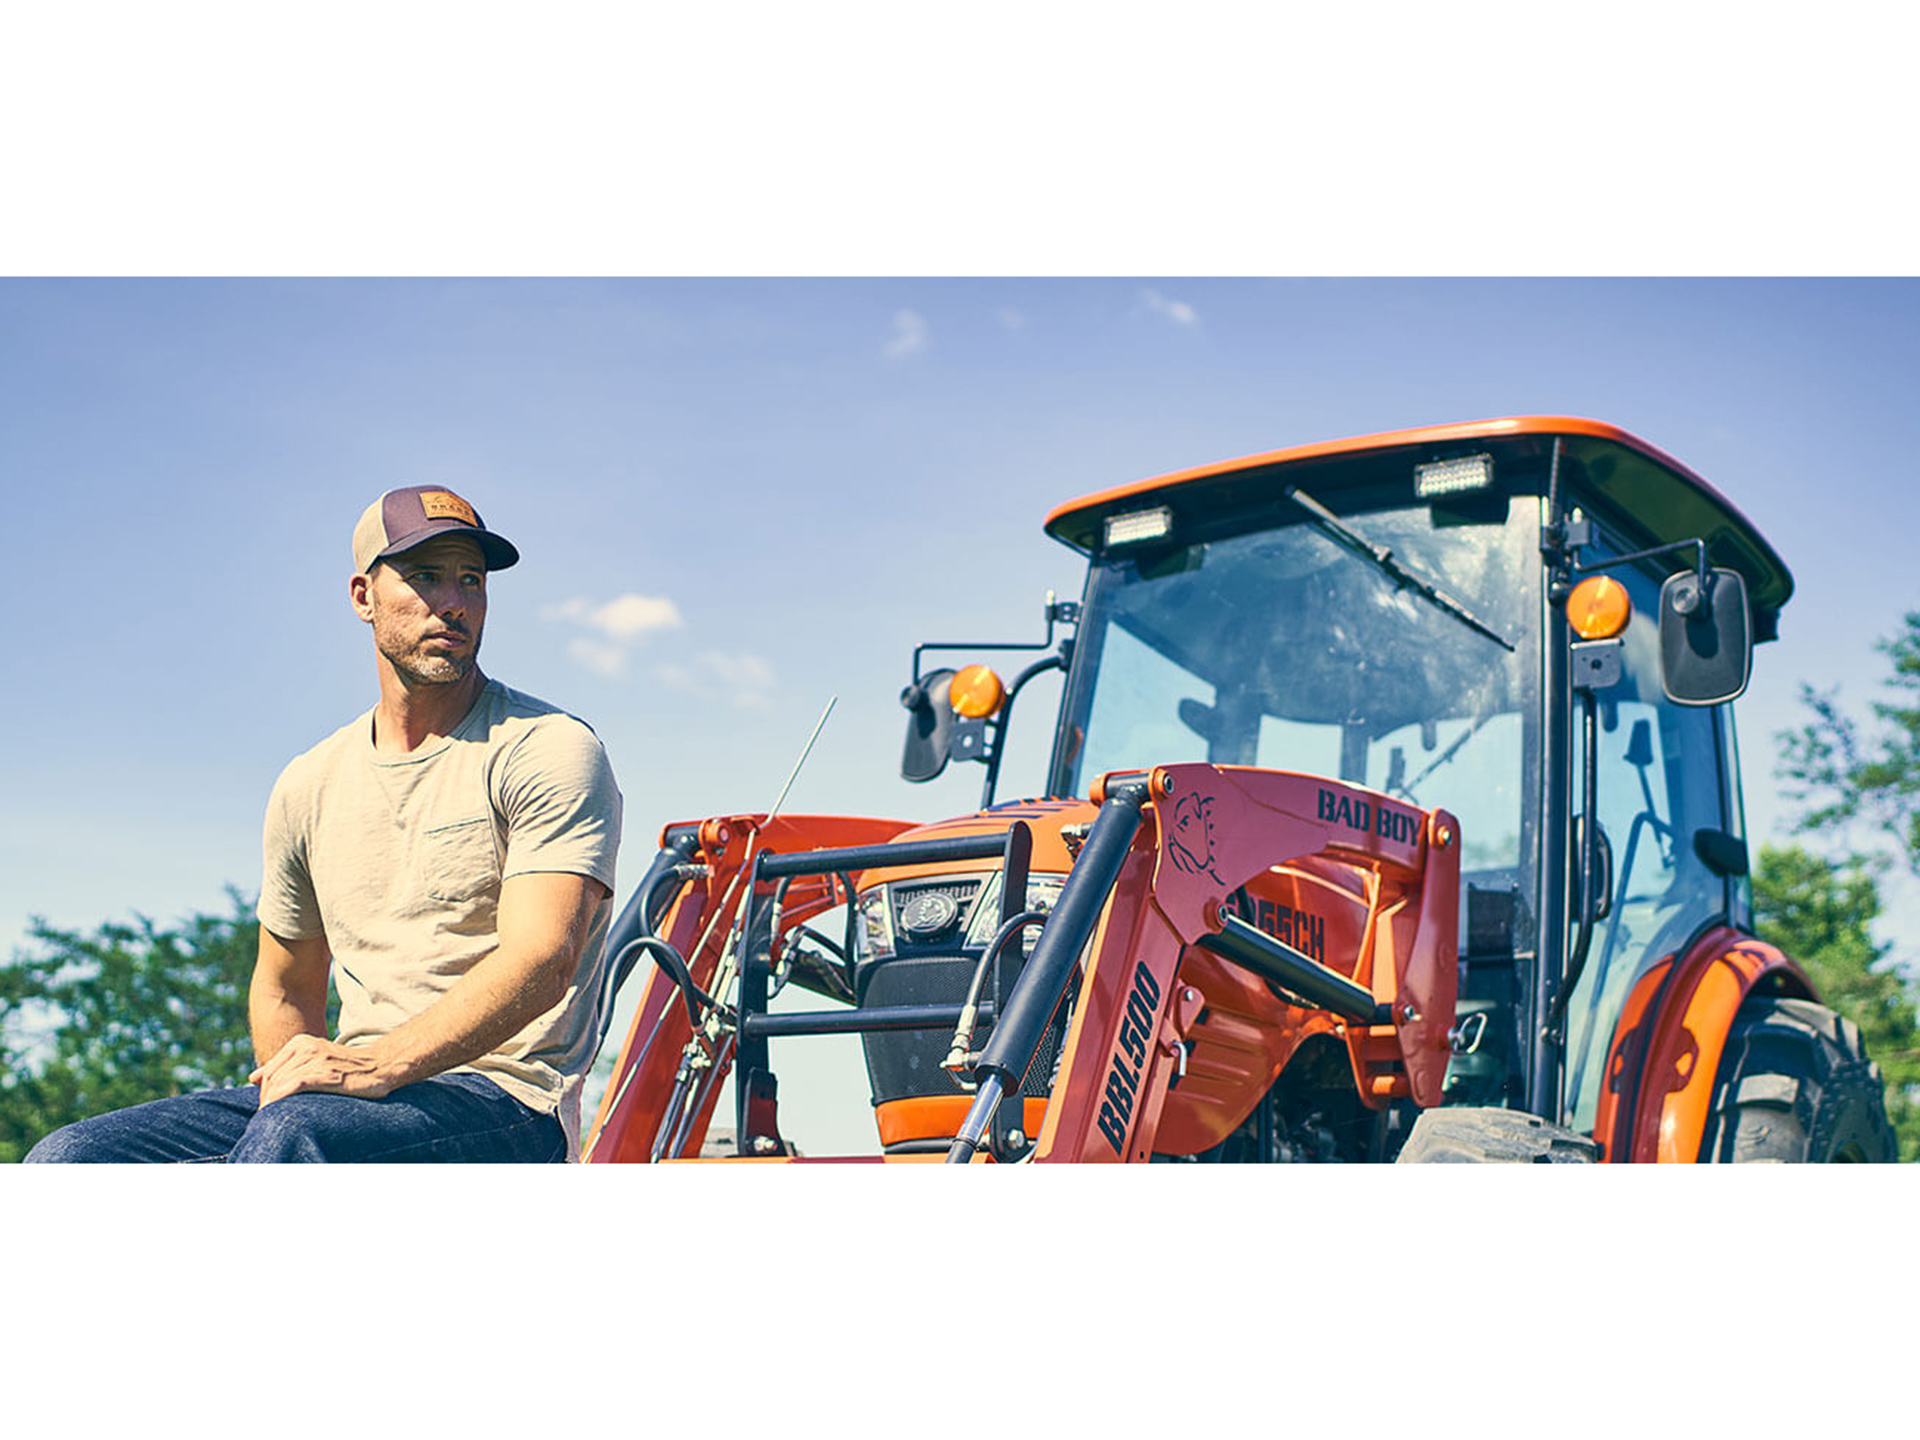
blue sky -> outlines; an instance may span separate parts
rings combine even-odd
[[[1078,594],[1079,566],[1038,525],[1058,500],[1174,468],[1337,435],[1509,413],[1569,412],[1619,423],[1691,464],[1747,511],[1793,566],[1798,591],[1739,708],[1755,832],[1784,823],[1769,764],[1771,733],[1794,720],[1802,680],[1864,701],[1881,668],[1873,646],[1915,601],[1903,568],[1920,290],[1914,282],[1177,280],[9,282],[0,285],[0,464],[12,502],[17,608],[0,646],[19,703],[6,714],[3,934],[18,935],[29,911],[75,925],[136,909],[165,918],[254,883],[257,809],[280,763],[372,700],[366,636],[344,605],[347,535],[362,505],[391,484],[445,483],[470,496],[527,558],[496,581],[486,655],[490,672],[583,714],[606,738],[630,804],[625,859],[636,865],[664,821],[770,801],[828,696],[841,701],[789,805],[929,817],[962,806],[978,786],[973,769],[916,789],[893,778],[909,652],[926,638],[1037,638],[1044,591]]]
[[[349,531],[361,508],[387,486],[436,482],[464,493],[525,555],[494,582],[484,661],[489,673],[583,715],[605,739],[627,800],[622,889],[640,874],[664,822],[770,805],[827,699],[839,702],[787,808],[932,818],[975,803],[977,766],[913,788],[895,775],[910,652],[922,640],[1039,638],[1044,592],[1078,595],[1080,568],[1039,526],[1061,499],[1189,465],[1341,435],[1513,413],[1570,412],[1620,424],[1693,466],[1745,510],[1789,561],[1798,588],[1739,708],[1753,833],[1783,834],[1771,737],[1796,719],[1802,681],[1864,706],[1883,666],[1874,646],[1917,601],[1907,558],[1920,288],[1914,281],[1251,280],[0,281],[0,464],[12,513],[14,620],[0,632],[0,667],[15,701],[0,722],[0,936],[17,943],[32,913],[72,927],[141,912],[166,921],[257,885],[259,808],[281,764],[373,701],[369,640],[345,605]],[[1035,686],[1001,794],[1036,789],[1051,690]]]

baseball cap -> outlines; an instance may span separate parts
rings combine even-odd
[[[387,491],[362,513],[353,534],[353,556],[357,573],[367,573],[377,561],[389,558],[442,534],[464,534],[479,544],[488,570],[509,568],[519,560],[519,551],[504,537],[486,529],[480,516],[470,503],[444,486],[412,486]]]

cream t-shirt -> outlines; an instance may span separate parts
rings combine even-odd
[[[491,680],[454,733],[406,758],[384,758],[374,750],[371,710],[288,764],[275,785],[266,810],[259,920],[282,940],[327,939],[340,1003],[338,1042],[368,1044],[424,1010],[495,947],[501,881],[522,873],[563,872],[592,877],[612,890],[623,803],[602,745],[583,721]],[[612,912],[611,893],[597,908],[572,982],[563,1000],[493,1051],[455,1070],[478,1072],[539,1111],[560,1115],[572,1157],[579,1145],[579,1089],[597,1033],[604,943]]]

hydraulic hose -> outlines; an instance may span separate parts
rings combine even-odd
[[[998,930],[976,966],[962,1008],[961,1015],[953,1036],[950,1052],[942,1067],[952,1071],[964,1068],[965,1059],[978,1011],[979,996],[986,974],[1003,949],[1028,926],[1046,920],[1047,911],[1028,910],[1007,920]]]

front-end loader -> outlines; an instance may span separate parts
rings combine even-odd
[[[609,938],[603,1016],[632,976],[641,992],[584,1152],[593,1163],[698,1159],[730,1074],[734,1160],[802,1159],[781,1130],[771,1040],[858,1033],[864,1056],[882,1161],[1882,1161],[1895,1155],[1879,1078],[1853,1025],[1823,1005],[1795,961],[1754,936],[1732,706],[1793,588],[1787,566],[1730,502],[1681,463],[1613,425],[1562,417],[1524,417],[1395,432],[1256,455],[1111,489],[1058,507],[1045,529],[1089,561],[1081,599],[1046,605],[1043,641],[970,648],[1038,652],[1009,685],[983,664],[941,669],[914,651],[902,776],[927,781],[956,760],[984,765],[981,809],[938,824],[839,816],[725,815],[672,826]],[[1031,679],[1065,673],[1042,796],[1001,802],[996,793],[1015,700]],[[791,984],[818,997],[816,1009],[773,1013],[769,996]]]

